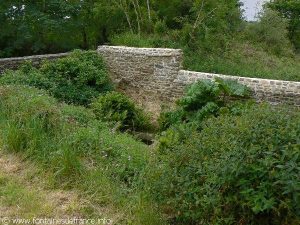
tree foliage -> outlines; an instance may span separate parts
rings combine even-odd
[[[290,80],[299,80],[299,57],[294,54],[294,50],[299,48],[299,0],[274,0],[267,4],[257,22],[247,22],[243,19],[240,0],[109,0],[46,0],[29,1],[19,0],[0,1],[0,57],[22,56],[27,55],[63,52],[75,49],[94,49],[100,44],[121,45],[140,47],[157,47],[180,48],[184,50],[185,57],[184,66],[191,70],[255,77]]]
[[[94,48],[99,44],[107,42],[112,35],[116,33],[128,32],[135,33],[139,35],[143,33],[152,33],[157,22],[164,21],[168,28],[172,30],[183,29],[188,42],[193,41],[201,37],[201,41],[212,41],[211,37],[218,32],[222,32],[229,33],[236,29],[236,25],[240,22],[241,17],[238,0],[222,1],[217,2],[213,0],[186,0],[182,1],[174,0],[172,2],[166,1],[149,0],[145,1],[139,0],[114,0],[110,1],[102,0],[86,0],[82,1],[78,0],[70,1],[59,0],[15,1],[9,0],[0,2],[0,26],[1,30],[0,35],[0,57],[35,54],[49,52],[61,52],[76,48],[84,48],[82,49]]]
[[[289,39],[289,29],[288,31],[289,22],[287,18],[282,18],[278,12],[268,8],[266,8],[259,16],[259,21],[249,24],[247,28],[247,34],[249,39],[252,43],[256,43],[264,48],[268,52],[272,54],[279,55],[288,56],[293,54],[293,49],[292,44]]]
[[[299,51],[300,47],[300,1],[298,0],[272,0],[267,6],[273,9],[278,11],[283,17],[289,20],[289,36],[291,40],[295,46]]]

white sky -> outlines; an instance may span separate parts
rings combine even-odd
[[[261,11],[263,3],[267,1],[268,0],[242,0],[240,1],[244,3],[244,5],[243,9],[245,10],[245,16],[248,21],[252,21],[255,20],[255,17],[259,11]]]

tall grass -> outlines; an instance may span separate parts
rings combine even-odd
[[[291,57],[273,55],[267,52],[260,47],[255,46],[249,43],[232,43],[224,53],[220,54],[205,54],[204,52],[187,50],[185,53],[184,67],[190,70],[217,73],[238,76],[253,77],[269,79],[300,81],[300,55],[295,55]]]
[[[18,86],[0,86],[0,138],[4,144],[3,149],[7,151],[18,152],[39,163],[43,169],[54,175],[54,185],[66,188],[79,188],[97,206],[101,207],[106,205],[112,207],[115,211],[125,213],[122,217],[124,223],[133,224],[140,224],[144,217],[151,218],[146,224],[161,224],[160,219],[154,205],[140,196],[139,183],[146,169],[147,164],[151,157],[149,147],[134,139],[127,134],[113,133],[106,124],[96,119],[92,112],[82,107],[71,106],[59,103],[54,98],[50,97],[43,91],[28,87]]]

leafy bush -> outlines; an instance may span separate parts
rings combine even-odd
[[[213,117],[205,121],[201,133],[187,126],[169,133],[172,144],[167,145],[150,167],[149,175],[151,180],[148,185],[152,188],[152,195],[169,215],[173,215],[175,224],[279,224],[300,224],[300,190],[299,173],[300,159],[299,155],[300,145],[300,112],[281,108],[273,108],[267,105],[256,105],[243,110],[241,115],[224,114],[217,118]],[[189,137],[177,142],[172,141],[179,137],[184,134]]]
[[[56,85],[51,91],[56,98],[66,101],[68,103],[72,103],[86,105],[90,103],[92,99],[102,93],[112,90],[112,85],[108,76],[103,59],[95,52],[89,51],[87,52],[75,51],[68,57],[59,59],[54,62],[47,62],[43,64],[40,70],[47,78],[54,81]]]
[[[259,45],[261,45],[265,50],[277,55],[284,55],[289,56],[293,55],[293,50],[292,45],[288,37],[288,20],[281,17],[278,12],[274,11],[270,9],[266,8],[260,16],[259,21],[248,25],[246,32],[250,41],[254,42]]]
[[[27,63],[16,72],[10,71],[0,78],[0,84],[17,84],[28,85],[47,90],[55,97],[62,101],[75,104],[88,105],[92,99],[96,97],[100,94],[112,90],[112,84],[109,78],[102,58],[95,52],[90,51],[84,52],[76,50],[67,57],[55,60],[56,61],[47,61],[43,62],[40,69],[34,68]]]
[[[289,33],[289,37],[291,41],[299,53],[300,47],[300,28],[299,30],[300,24],[299,12],[300,6],[300,2],[297,0],[291,0],[287,1],[283,0],[274,0],[266,3],[266,7],[267,7],[280,13],[280,15],[284,18],[288,19],[289,24],[288,29]]]
[[[124,95],[120,93],[116,92],[110,92],[105,95],[101,96],[92,103],[91,107],[98,118],[105,121],[117,123],[121,130],[139,131],[151,128],[149,116],[145,115],[143,111],[135,106],[134,102]]]
[[[187,123],[195,121],[198,123],[202,121],[203,119],[212,115],[219,115],[221,108],[224,112],[224,107],[226,107],[230,110],[234,111],[235,107],[238,104],[233,100],[239,100],[250,97],[250,90],[245,86],[240,84],[235,81],[231,80],[223,80],[218,78],[214,81],[206,80],[197,82],[191,85],[186,91],[185,96],[178,100],[177,105],[177,109],[174,111],[163,113],[162,114],[159,120],[162,130],[166,129],[172,125],[177,124],[184,122],[188,122]]]

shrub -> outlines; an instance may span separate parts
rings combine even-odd
[[[165,21],[162,21],[160,20],[156,22],[154,28],[154,32],[157,34],[163,35],[167,33],[168,32],[168,28]]]
[[[205,81],[199,81],[195,83],[188,88],[184,97],[179,100],[178,105],[182,107],[185,111],[194,111],[198,110],[202,108],[211,102],[219,105],[220,106],[224,106],[228,102],[234,98],[244,98],[250,96],[250,90],[245,86],[240,84],[235,81],[231,80],[223,80],[216,77],[215,81],[203,80]]]
[[[84,105],[88,105],[92,99],[96,97],[100,94],[112,90],[112,84],[109,78],[102,58],[95,52],[90,51],[84,52],[76,50],[67,57],[51,61],[47,61],[43,62],[40,69],[33,68],[30,64],[27,63],[21,67],[21,69],[15,72],[9,71],[0,78],[0,84],[17,84],[28,85],[47,90],[55,97],[62,101],[69,103]]]
[[[299,206],[300,196],[299,170],[300,162],[299,154],[300,146],[300,112],[287,109],[276,108],[266,105],[255,105],[247,109],[240,115],[223,114],[217,118],[213,117],[205,121],[201,132],[191,130],[191,126],[181,127],[181,131],[169,132],[170,142],[153,163],[149,172],[153,196],[167,213],[174,216],[174,224],[282,224],[298,224],[300,220],[300,210]],[[189,137],[173,143],[174,137],[178,140],[181,134]]]
[[[47,62],[43,64],[40,70],[46,77],[55,82],[56,86],[51,92],[53,93],[56,98],[63,100],[68,103],[73,103],[77,104],[88,105],[93,98],[97,97],[100,93],[104,93],[108,91],[112,90],[112,85],[109,78],[102,58],[95,52],[90,51],[86,52],[82,52],[77,50],[72,53],[69,57],[59,59],[54,62]]]
[[[92,103],[91,107],[99,119],[110,122],[117,123],[121,130],[140,131],[146,130],[150,128],[150,120],[148,116],[144,114],[142,110],[135,106],[134,102],[124,95],[120,93],[116,92],[110,92],[105,95],[101,96]]]
[[[42,73],[37,69],[33,67],[31,62],[27,61],[19,68],[19,70],[14,71],[10,70],[6,71],[3,76],[0,77],[0,84],[9,84],[26,85],[35,87],[40,89],[49,90],[53,89],[55,87],[55,83],[48,78]]]
[[[250,97],[250,90],[245,86],[240,84],[235,81],[231,80],[223,80],[218,78],[214,81],[206,80],[197,82],[188,87],[185,94],[182,98],[178,100],[177,105],[177,109],[174,111],[162,113],[159,119],[161,129],[164,130],[172,125],[177,124],[184,122],[188,122],[187,123],[195,121],[199,123],[204,119],[212,115],[217,116],[220,112],[221,108],[224,112],[224,107],[228,107],[228,110],[234,111],[237,104],[235,101]]]
[[[288,37],[288,20],[281,17],[279,13],[270,9],[266,8],[263,13],[259,17],[259,21],[248,25],[246,32],[250,41],[254,42],[254,44],[261,45],[265,50],[277,55],[282,55],[289,56],[293,55],[293,50],[292,45]]]

